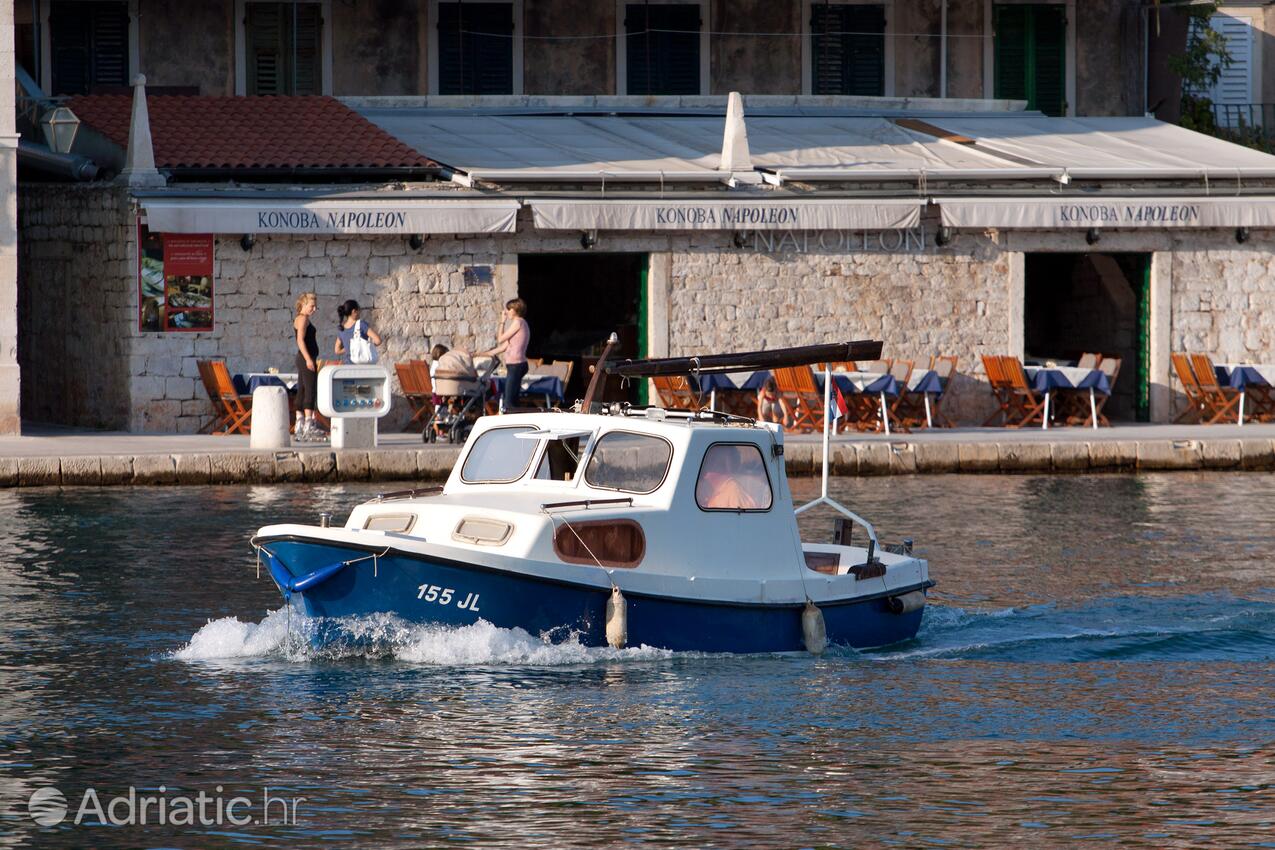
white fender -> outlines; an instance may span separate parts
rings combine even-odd
[[[804,643],[808,651],[815,656],[823,653],[827,646],[826,628],[824,618],[820,609],[811,601],[807,601],[801,615],[801,624]]]
[[[606,603],[605,613],[606,619],[606,637],[608,645],[614,648],[621,649],[627,645],[627,606],[626,601],[618,586],[613,586],[611,594]]]

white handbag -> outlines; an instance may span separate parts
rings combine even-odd
[[[360,320],[353,329],[349,348],[350,362],[354,364],[374,364],[378,362],[379,356],[377,349],[367,337],[367,324]]]

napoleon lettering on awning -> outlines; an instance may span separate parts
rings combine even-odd
[[[1202,213],[1198,204],[1161,203],[1131,204],[1080,204],[1063,204],[1057,207],[1059,225],[1085,224],[1094,226],[1105,225],[1109,226],[1158,224],[1171,225],[1191,225],[1199,222]]]

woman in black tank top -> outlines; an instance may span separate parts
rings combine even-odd
[[[317,405],[317,359],[319,350],[316,329],[309,319],[317,309],[317,295],[312,292],[302,293],[296,303],[296,315],[293,321],[294,337],[297,351],[295,361],[298,374],[298,385],[294,431],[298,440],[323,439],[323,432],[315,421],[315,409]]]

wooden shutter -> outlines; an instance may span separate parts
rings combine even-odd
[[[1060,116],[1066,113],[1066,11],[1063,5],[1000,5],[994,7],[994,94],[996,98],[1026,100],[1029,108],[1039,110],[1047,115]]]
[[[317,95],[322,93],[321,43],[322,18],[320,5],[315,3],[303,3],[289,6],[289,28],[285,35],[285,44],[288,50],[285,60],[291,71],[291,86],[289,94],[302,95]]]
[[[514,24],[512,3],[458,2],[438,4],[438,40],[439,94],[499,95],[513,93],[513,42]]]
[[[818,3],[811,6],[812,70],[812,94],[883,96],[885,85],[885,6]]]
[[[53,94],[59,95],[86,94],[101,86],[128,86],[128,46],[129,24],[127,4],[123,2],[56,2],[51,5],[49,19]]]
[[[631,3],[626,5],[624,26],[626,34],[626,93],[634,95],[700,95],[700,34],[702,23],[699,4],[655,4]]]
[[[1029,8],[1022,5],[994,6],[994,98],[1001,99],[1028,100],[1028,42],[1027,21]]]
[[[247,4],[245,10],[246,50],[247,68],[246,93],[252,95],[316,95],[322,93],[322,18],[320,5],[316,3],[297,3],[258,2]]]
[[[1038,109],[1046,115],[1061,116],[1066,114],[1066,8],[1060,5],[1031,6],[1034,50],[1034,97],[1029,107]]]
[[[286,72],[284,62],[285,47],[284,40],[284,6],[278,3],[249,3],[246,7],[245,23],[247,60],[246,91],[247,95],[281,95],[287,93]]]

